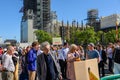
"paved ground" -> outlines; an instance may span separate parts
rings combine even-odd
[[[105,76],[108,76],[114,74],[112,73],[108,70],[108,65],[105,65],[104,70],[105,68]]]

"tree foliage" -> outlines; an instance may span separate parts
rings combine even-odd
[[[70,37],[71,41],[69,42],[73,43],[73,42],[77,44],[87,44],[91,42],[96,43],[99,39],[96,35],[95,30],[94,32],[94,28],[88,28],[84,30],[77,30],[73,32],[71,38]],[[73,30],[73,29],[72,28],[72,30]]]
[[[114,43],[116,40],[116,31],[115,30],[111,30],[111,31],[106,32],[104,36],[105,39],[104,40],[106,43],[107,44],[110,42]]]
[[[39,30],[35,31],[36,36],[39,43],[41,43],[45,41],[47,41],[51,43],[52,41],[52,36],[46,32],[42,30]]]
[[[68,42],[78,44],[85,44],[85,45],[91,42],[94,43],[108,44],[110,42],[114,43],[116,40],[116,30],[110,30],[107,32],[100,31],[96,32],[95,32],[93,27],[89,27],[83,30],[79,30],[72,28],[71,27],[71,32],[70,36],[71,34],[70,41]],[[119,33],[120,33],[120,29],[119,28]],[[120,38],[120,34],[119,35]]]
[[[105,45],[109,43],[110,42],[114,43],[116,40],[116,30],[110,30],[107,32],[100,31],[96,32],[95,32],[93,27],[89,27],[85,29],[83,29],[81,30],[75,27],[70,27],[69,34],[70,32],[70,37],[68,38],[64,36],[66,41],[70,43],[80,44],[85,45],[89,43],[91,43],[91,42],[96,44],[97,43],[105,44]],[[52,36],[48,33],[42,30],[39,30],[35,31],[35,33],[39,42],[41,43],[42,42],[47,41],[51,43],[52,41]],[[120,28],[119,30],[119,38],[120,36]]]

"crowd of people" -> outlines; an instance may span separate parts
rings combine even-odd
[[[105,65],[108,65],[108,70],[113,74],[120,74],[120,40],[119,40],[115,43],[110,43],[106,46],[101,45],[99,44],[95,45],[92,43],[90,43],[85,47],[84,48],[80,45],[73,44],[69,45],[66,41],[63,45],[55,46],[49,44],[51,43],[47,42],[47,41],[40,44],[37,42],[36,41],[34,42],[30,45],[26,47],[22,48],[18,48],[15,46],[11,46],[11,45],[6,48],[2,49],[4,48],[0,47],[0,59],[1,61],[0,70],[2,74],[2,80],[75,80],[74,70],[74,66],[73,65],[74,61],[79,61],[96,58],[98,62],[98,68],[100,77],[106,76],[105,75]]]

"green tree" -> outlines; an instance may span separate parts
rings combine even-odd
[[[68,42],[73,43],[75,42],[76,29],[76,27],[72,26],[74,27],[70,27],[70,41]]]
[[[118,29],[118,37],[120,40],[120,29]]]
[[[103,31],[99,31],[95,33],[97,34],[95,36],[97,37],[97,41],[99,41],[102,45],[104,41],[104,32]]]
[[[46,32],[42,30],[38,30],[36,31],[35,32],[35,33],[37,37],[38,42],[41,43],[45,41],[47,41],[51,43],[52,41],[52,36]]]
[[[104,40],[106,43],[107,44],[110,42],[114,43],[116,40],[116,31],[115,30],[111,30],[105,33],[105,40]]]
[[[99,39],[96,35],[96,31],[95,33],[94,28],[87,28],[84,30],[80,31],[76,33],[76,37],[78,38],[78,43],[81,44],[85,44],[85,45],[91,42],[96,43],[98,40],[99,42]]]

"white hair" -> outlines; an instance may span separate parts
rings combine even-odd
[[[42,50],[48,45],[50,45],[50,43],[46,41],[42,43],[41,44],[40,49]]]

